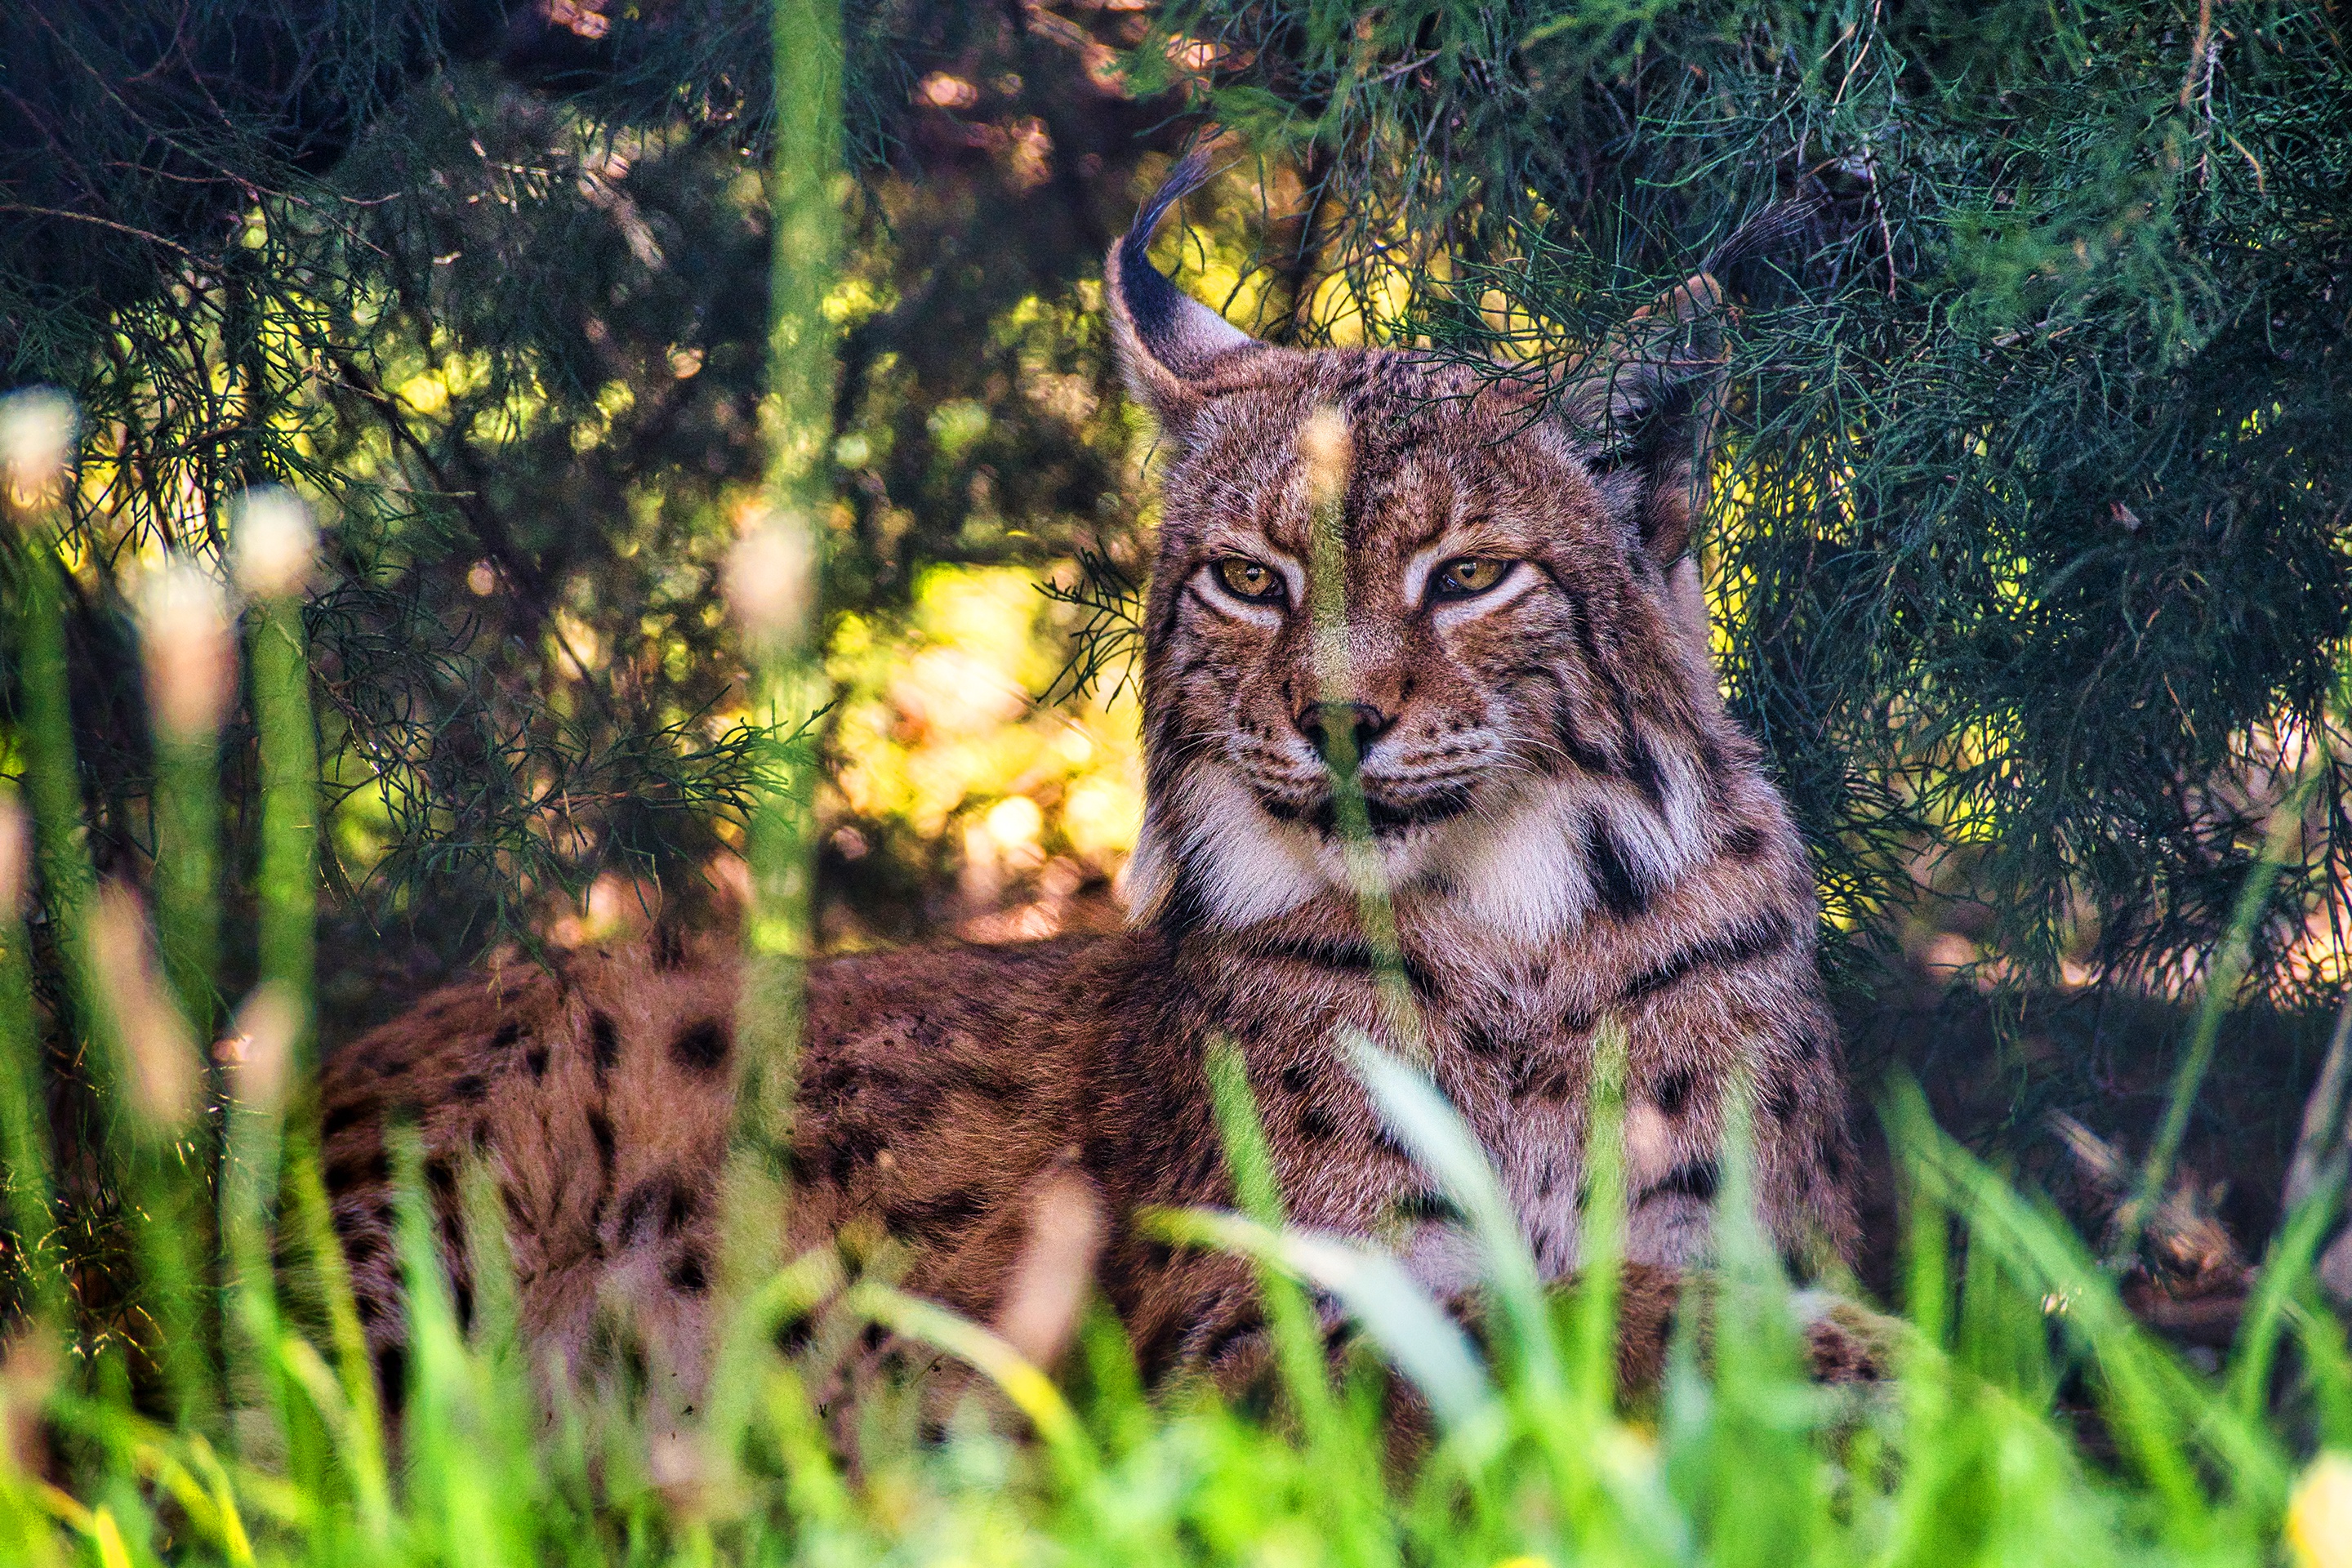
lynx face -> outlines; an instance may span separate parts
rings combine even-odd
[[[1697,398],[1685,386],[1715,363],[1696,354],[1607,364],[1566,394],[1570,408],[1653,418],[1645,459],[1627,464],[1547,410],[1550,389],[1395,352],[1291,353],[1250,341],[1187,300],[1158,300],[1149,267],[1123,267],[1137,383],[1175,448],[1150,606],[1146,716],[1152,804],[1129,887],[1139,911],[1240,928],[1347,885],[1328,753],[1339,725],[1353,739],[1371,831],[1400,899],[1463,906],[1496,935],[1522,944],[1551,941],[1597,906],[1623,913],[1703,855],[1718,835],[1706,807],[1712,742],[1693,695],[1711,680],[1695,574],[1685,559]],[[1349,433],[1341,516],[1345,674],[1318,652],[1309,475],[1299,440],[1309,420],[1337,413]]]

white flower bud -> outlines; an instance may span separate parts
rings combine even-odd
[[[767,513],[757,520],[730,552],[725,574],[725,592],[745,636],[757,647],[791,643],[805,632],[814,596],[814,560],[807,528]]]
[[[235,580],[242,592],[253,599],[284,598],[300,594],[315,567],[318,534],[308,507],[292,492],[278,486],[261,486],[248,491],[238,506],[233,538]]]
[[[13,797],[0,797],[0,921],[12,920],[21,912],[26,890],[26,874],[31,859],[30,822],[21,805]]]
[[[11,507],[27,511],[56,503],[76,451],[78,419],[74,403],[66,394],[50,387],[31,387],[0,398],[0,476],[5,476],[5,500]]]
[[[150,707],[157,731],[176,742],[200,740],[217,733],[234,695],[237,670],[226,601],[220,585],[194,564],[175,555],[147,574],[139,593],[139,620]]]
[[[103,888],[89,915],[89,935],[99,1005],[109,1016],[123,1054],[123,1087],[134,1116],[151,1134],[171,1134],[184,1128],[198,1110],[199,1060],[188,1025],[162,981],[138,896],[119,882]]]
[[[215,1047],[215,1058],[227,1069],[229,1092],[248,1109],[273,1114],[283,1105],[297,1039],[302,1029],[303,1011],[287,986],[272,981],[257,988],[237,1010],[230,1035]]]
[[[1064,1170],[1047,1178],[1029,1202],[1028,1237],[1020,1254],[995,1326],[996,1331],[1034,1365],[1050,1369],[1068,1344],[1087,1299],[1106,1234],[1102,1205],[1091,1184],[1073,1171]]]

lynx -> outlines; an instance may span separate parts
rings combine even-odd
[[[1148,601],[1143,679],[1148,803],[1129,874],[1130,924],[1113,936],[844,957],[813,965],[794,1121],[791,1250],[866,1224],[903,1247],[902,1285],[980,1321],[1003,1322],[1044,1212],[1099,1216],[1092,1274],[1153,1375],[1245,1365],[1263,1334],[1253,1277],[1233,1258],[1161,1246],[1133,1221],[1143,1205],[1231,1205],[1203,1054],[1220,1037],[1241,1053],[1294,1222],[1389,1246],[1433,1294],[1475,1311],[1475,1256],[1451,1210],[1378,1116],[1343,1052],[1343,1026],[1419,1058],[1482,1142],[1549,1277],[1576,1269],[1584,1119],[1599,1037],[1613,1024],[1626,1049],[1630,1366],[1672,1313],[1677,1271],[1706,1260],[1720,1149],[1736,1099],[1750,1109],[1755,1188],[1769,1234],[1789,1257],[1833,1263],[1856,1238],[1838,1045],[1814,959],[1817,909],[1804,848],[1759,757],[1720,699],[1690,541],[1721,374],[1715,283],[1698,276],[1566,375],[1547,383],[1391,349],[1297,351],[1256,342],[1173,287],[1145,254],[1165,209],[1202,176],[1188,163],[1108,256],[1107,311],[1126,379],[1160,428],[1166,501]],[[393,1383],[404,1333],[390,1225],[386,1123],[414,1119],[467,1308],[455,1217],[459,1169],[476,1160],[502,1198],[524,1329],[544,1354],[583,1368],[616,1313],[679,1390],[703,1376],[736,1057],[733,963],[647,944],[524,963],[446,989],[333,1057],[322,1089],[329,1184],[368,1331]],[[1345,690],[1318,677],[1309,578],[1315,510],[1300,433],[1336,416],[1347,433],[1340,508]],[[1351,755],[1412,1006],[1392,1006],[1350,882],[1331,756]]]

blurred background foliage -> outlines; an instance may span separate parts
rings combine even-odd
[[[849,11],[854,246],[830,298],[846,335],[835,414],[824,932],[835,945],[1102,928],[1139,806],[1124,611],[1149,556],[1150,431],[1118,393],[1097,310],[1100,255],[1168,161],[1212,121],[1232,132],[1226,173],[1160,237],[1162,264],[1238,321],[1283,342],[1383,341],[1503,360],[1569,355],[1711,258],[1738,300],[1725,473],[1700,542],[1728,682],[1811,830],[1861,1079],[1908,1062],[1962,1131],[2031,1151],[2053,1104],[2132,1137],[2161,1097],[2179,1015],[2279,803],[2301,812],[2191,1158],[2240,1177],[2240,1219],[2263,1229],[2312,1054],[2310,1018],[2345,983],[2345,784],[2335,696],[2351,607],[2338,440],[2352,425],[2352,65],[2326,3],[1585,3],[1337,5],[1326,0],[861,0]],[[334,814],[325,1003],[344,1033],[502,941],[572,942],[652,921],[723,921],[753,757],[715,576],[752,489],[764,300],[762,14],[733,0],[98,0],[0,17],[0,378],[65,385],[86,409],[75,568],[78,719],[100,868],[141,878],[151,835],[126,592],[166,545],[215,560],[222,504],[259,479],[294,484],[329,520],[332,559],[309,608]],[[1745,220],[1779,203],[1772,243],[1721,249]],[[229,750],[249,805],[250,734]]]

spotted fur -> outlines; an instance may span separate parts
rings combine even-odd
[[[1621,1026],[1629,1053],[1626,1144],[1635,1319],[1666,1321],[1675,1270],[1702,1259],[1736,1099],[1747,1097],[1761,1216],[1790,1257],[1819,1262],[1847,1255],[1855,1237],[1838,1044],[1814,962],[1815,902],[1803,847],[1753,744],[1720,700],[1687,537],[1711,420],[1713,285],[1699,278],[1560,381],[1483,374],[1404,352],[1282,350],[1252,341],[1174,289],[1143,256],[1159,203],[1110,254],[1108,313],[1131,387],[1158,417],[1169,461],[1145,647],[1146,816],[1128,882],[1133,923],[1112,937],[849,957],[814,966],[793,1156],[793,1247],[875,1226],[905,1244],[908,1287],[984,1321],[1003,1315],[1041,1191],[1090,1193],[1109,1222],[1095,1275],[1154,1370],[1233,1364],[1255,1353],[1259,1311],[1248,1271],[1230,1258],[1160,1247],[1130,1223],[1142,1205],[1229,1203],[1202,1069],[1207,1043],[1230,1039],[1247,1063],[1290,1214],[1300,1224],[1384,1242],[1441,1294],[1468,1291],[1474,1258],[1452,1211],[1384,1127],[1342,1058],[1343,1025],[1421,1058],[1485,1143],[1549,1276],[1574,1270],[1588,1085],[1603,1028]],[[454,1236],[457,1165],[478,1160],[503,1204],[526,1330],[551,1357],[586,1369],[622,1352],[599,1325],[625,1316],[652,1367],[690,1397],[704,1362],[721,1166],[736,1077],[732,963],[627,948],[506,970],[442,994],[336,1056],[324,1088],[329,1183],[374,1344],[396,1355],[401,1318],[388,1234],[383,1126],[406,1112],[422,1126],[430,1193]],[[1349,889],[1318,727],[1328,717],[1307,605],[1312,506],[1299,432],[1324,410],[1344,418],[1345,700],[1366,747],[1360,773],[1414,1005],[1389,1005]],[[1433,573],[1465,556],[1510,563],[1483,595],[1434,597]],[[1221,585],[1216,563],[1233,557],[1271,567],[1283,594],[1247,601]]]

